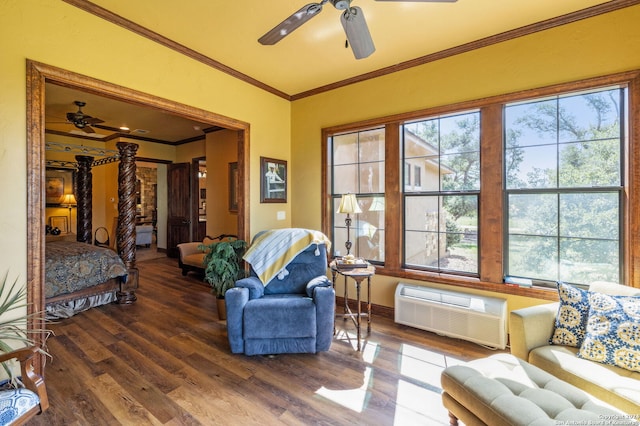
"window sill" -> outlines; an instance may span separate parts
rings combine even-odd
[[[537,287],[527,288],[483,281],[479,278],[454,275],[450,274],[411,270],[404,269],[392,270],[383,266],[376,265],[376,275],[380,275],[422,281],[426,281],[460,287],[520,296],[552,301],[558,301],[558,295],[556,290],[552,288],[542,287]]]

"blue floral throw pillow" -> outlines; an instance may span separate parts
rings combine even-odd
[[[594,292],[589,294],[590,308],[585,338],[578,354],[579,357],[606,364],[617,366],[631,371],[640,372],[640,296],[612,296]]]
[[[555,322],[555,328],[549,343],[556,345],[562,345],[574,347],[580,347],[584,338],[589,311],[589,306],[588,291],[575,287],[559,281],[557,285],[560,303]]]

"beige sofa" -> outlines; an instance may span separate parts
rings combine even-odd
[[[218,242],[226,238],[237,238],[237,235],[223,234],[215,237],[206,236],[202,242],[192,242],[182,243],[177,245],[179,252],[179,266],[182,270],[182,275],[185,277],[190,270],[199,274],[204,275],[205,266],[204,265],[204,259],[206,252],[200,248],[202,244],[209,245],[213,243]]]
[[[636,420],[640,419],[640,373],[634,372],[614,366],[602,364],[576,357],[580,348],[548,344],[553,332],[558,303],[551,303],[512,311],[510,315],[510,333],[511,353],[517,357],[528,362],[577,387],[631,415],[637,415]],[[606,283],[593,283],[589,290],[614,295],[640,295],[640,289]]]

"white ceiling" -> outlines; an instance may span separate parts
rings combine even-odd
[[[351,5],[362,7],[377,50],[368,58],[356,60],[350,49],[345,48],[345,36],[340,20],[340,12],[329,3],[325,4],[322,12],[273,46],[264,46],[256,42],[258,38],[306,4],[310,0],[280,0],[271,2],[260,0],[191,0],[179,2],[171,0],[93,0],[89,3],[83,0],[67,0],[91,13],[102,7],[105,19],[116,21],[134,31],[142,29],[153,31],[160,37],[206,57],[288,96],[295,96],[319,88],[449,49],[607,2],[599,0],[460,0],[454,3],[395,1],[353,0]],[[48,84],[46,96],[47,128],[66,132],[74,128],[69,123],[52,123],[64,120],[66,113],[77,110],[74,100],[87,102],[82,112],[105,120],[104,125],[116,127],[127,124],[131,129],[149,130],[147,137],[174,142],[201,135],[202,131],[194,128],[204,125],[151,110]]]

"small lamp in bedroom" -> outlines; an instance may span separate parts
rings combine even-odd
[[[347,239],[345,243],[345,246],[347,250],[347,255],[349,255],[352,244],[350,240],[350,228],[352,220],[349,214],[362,213],[355,194],[347,193],[349,194],[343,194],[337,213],[346,213],[345,223],[347,230]]]
[[[72,207],[77,205],[77,202],[73,193],[67,193],[69,194],[65,194],[62,202],[61,205],[66,206],[68,207],[69,211],[69,229],[66,231],[70,233],[72,216],[71,213]]]

